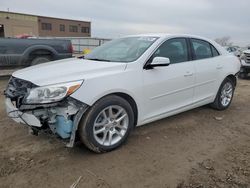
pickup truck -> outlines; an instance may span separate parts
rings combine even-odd
[[[249,73],[250,73],[250,47],[248,47],[248,49],[244,51],[243,52],[240,58],[241,60],[241,68],[240,72],[239,77],[243,79],[247,78]]]
[[[60,59],[68,58],[72,57],[73,50],[72,46],[71,41],[67,40],[55,39],[27,39],[5,38],[0,38],[0,68],[10,68],[25,67]]]

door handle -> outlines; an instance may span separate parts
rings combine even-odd
[[[188,72],[185,73],[187,74],[184,74],[184,77],[188,77],[193,76],[193,73],[188,71]]]
[[[218,70],[223,68],[223,66],[221,65],[217,65],[216,69],[218,69]]]

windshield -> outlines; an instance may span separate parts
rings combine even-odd
[[[136,60],[154,43],[157,39],[157,37],[126,37],[128,38],[124,38],[116,39],[106,43],[103,45],[94,49],[91,53],[85,56],[85,59],[101,61],[123,62],[131,62]]]

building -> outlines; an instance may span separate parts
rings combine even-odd
[[[24,34],[29,35],[40,37],[91,37],[91,22],[85,21],[74,20],[57,18],[26,14],[10,12],[0,11],[0,37],[13,37]]]

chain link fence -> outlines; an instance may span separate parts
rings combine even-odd
[[[110,41],[112,39],[100,38],[82,37],[56,37],[54,38],[61,39],[71,40],[73,48],[74,54],[81,54],[86,50],[90,50],[90,51],[99,46],[105,43],[106,42]]]

